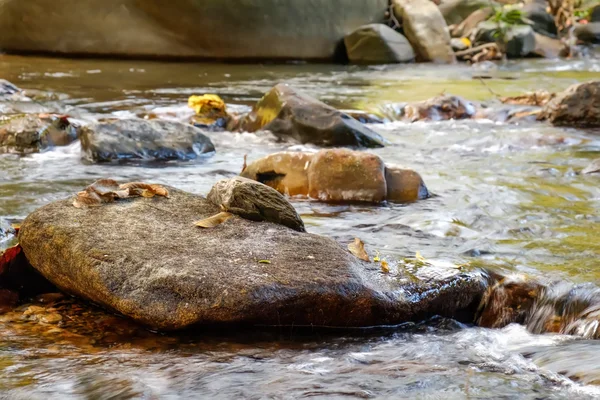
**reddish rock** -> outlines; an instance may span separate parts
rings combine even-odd
[[[267,185],[288,196],[308,196],[308,178],[307,171],[314,154],[309,153],[295,152],[281,152],[269,155],[254,162],[249,165],[242,171],[241,176],[246,178],[255,180]]]
[[[429,197],[429,192],[421,176],[413,170],[396,168],[385,168],[385,176],[387,187],[387,193],[386,200],[393,202],[413,202],[419,200],[424,199]]]
[[[377,155],[343,149],[322,150],[315,155],[308,169],[309,197],[325,201],[351,201],[380,202],[386,200],[387,190],[385,175],[385,166],[381,158]]]

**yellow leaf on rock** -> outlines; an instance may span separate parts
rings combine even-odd
[[[170,195],[169,194],[168,190],[160,185],[155,184],[151,184],[150,186],[152,191],[157,195],[160,196],[167,197]]]
[[[141,196],[147,198],[151,198],[155,196],[155,193],[153,191],[148,189],[144,189],[141,193]]]
[[[257,262],[261,263],[266,264],[271,264],[271,261],[269,260],[260,260]]]
[[[221,212],[217,214],[199,221],[195,222],[195,225],[202,228],[212,228],[217,226],[225,222],[234,216],[233,214],[226,212]]]
[[[360,259],[364,261],[370,262],[369,256],[368,255],[364,247],[364,243],[358,238],[355,238],[353,242],[348,245],[348,250],[355,256]]]
[[[462,43],[466,45],[466,46],[470,48],[472,45],[472,43],[470,39],[466,37],[464,37],[460,39]]]

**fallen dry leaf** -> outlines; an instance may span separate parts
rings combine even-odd
[[[381,268],[382,272],[387,274],[388,272],[389,274],[390,270],[388,263],[384,260],[382,261],[381,262]]]
[[[141,196],[145,198],[151,198],[155,196],[155,195],[154,191],[148,189],[144,189],[141,193]]]
[[[4,273],[6,269],[13,260],[21,253],[22,249],[19,243],[16,245],[5,250],[0,256],[0,274]]]
[[[166,197],[170,196],[169,195],[169,193],[167,189],[160,185],[155,184],[151,184],[150,186],[155,195]]]
[[[157,184],[149,184],[141,182],[133,182],[120,185],[115,180],[109,179],[99,179],[87,187],[84,191],[78,192],[73,204],[76,208],[99,206],[104,203],[110,203],[115,201],[115,199],[124,199],[139,196],[150,198],[156,196],[168,197],[168,190],[162,186]]]
[[[99,179],[89,186],[87,186],[100,195],[105,195],[111,193],[119,189],[119,184],[115,180],[109,179]]]
[[[151,184],[149,184],[141,182],[130,182],[123,184],[119,185],[120,190],[121,189],[144,189],[151,190]]]
[[[199,221],[195,222],[196,226],[204,228],[212,228],[217,226],[225,222],[234,216],[233,214],[226,212],[220,212],[220,213]]]
[[[99,194],[94,191],[90,189],[85,190],[77,193],[77,195],[73,202],[73,206],[77,208],[100,206],[103,202],[103,200]]]
[[[149,184],[141,182],[131,182],[120,185],[120,189],[129,189],[131,195],[140,195],[144,197],[153,197],[148,195],[148,193],[144,194],[144,191],[147,191],[155,195],[166,197],[169,195],[168,190],[162,186],[157,184]]]
[[[365,261],[370,262],[369,256],[368,255],[366,251],[365,252],[364,244],[359,238],[355,238],[353,242],[348,245],[348,250],[355,256],[360,259]]]

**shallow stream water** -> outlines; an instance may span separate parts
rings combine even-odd
[[[0,320],[0,395],[12,398],[78,398],[101,399],[142,398],[286,398],[520,398],[531,399],[600,397],[600,342],[573,336],[529,333],[525,327],[513,325],[497,330],[469,327],[450,320],[435,320],[388,329],[337,333],[331,332],[199,333],[193,337],[164,336],[148,332],[107,337],[92,329],[54,330],[7,316]],[[346,241],[359,236],[371,251],[377,250],[393,269],[400,260],[420,252],[425,258],[471,264],[529,276],[547,283],[599,285],[598,258],[600,254],[600,176],[577,173],[600,154],[600,132],[556,128],[540,123],[507,124],[483,120],[408,123],[390,120],[371,126],[391,142],[386,148],[373,150],[387,162],[418,170],[435,197],[411,205],[329,205],[295,199],[294,203],[310,231]],[[86,122],[106,116],[126,117],[152,114],[180,121],[192,116],[185,103],[191,94],[215,93],[224,98],[230,109],[244,111],[277,82],[286,82],[338,108],[388,112],[400,103],[427,99],[443,92],[498,105],[497,96],[520,94],[528,90],[562,90],[573,83],[600,78],[600,59],[561,61],[522,61],[481,67],[418,65],[367,67],[295,64],[281,65],[230,65],[131,61],[73,60],[0,56],[0,76],[23,88],[56,92],[55,98],[14,106],[28,112],[55,111]],[[251,160],[281,150],[308,150],[312,147],[277,143],[268,135],[220,133],[209,133],[217,149],[216,156],[198,162],[161,165],[93,165],[82,162],[78,144],[28,156],[0,155],[0,217],[17,222],[43,204],[70,196],[101,176],[126,181],[140,180],[166,184],[204,195],[218,179],[235,175],[242,169],[244,153]]]

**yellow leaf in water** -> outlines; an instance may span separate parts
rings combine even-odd
[[[364,261],[370,262],[369,256],[368,255],[366,251],[365,252],[364,244],[359,238],[355,238],[353,242],[348,245],[348,250],[355,256],[360,259]]]
[[[217,226],[225,222],[234,216],[233,214],[226,212],[220,212],[220,213],[199,221],[195,222],[195,225],[202,228],[212,228]]]
[[[271,261],[269,260],[260,260],[257,262],[261,263],[266,264],[271,264]]]
[[[376,251],[375,249],[376,255],[373,259],[374,262],[378,262],[381,261],[379,253],[377,250]]]
[[[382,261],[381,262],[381,269],[383,273],[389,273],[390,271],[388,263],[384,260]]]
[[[425,258],[421,255],[419,251],[417,251],[415,257],[415,258],[418,262],[425,263],[427,262]]]

